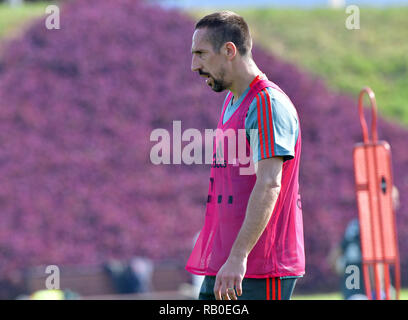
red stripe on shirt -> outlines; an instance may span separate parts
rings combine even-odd
[[[261,152],[261,159],[263,159],[265,158],[263,146],[262,132],[263,131],[259,130],[261,122],[260,109],[260,102],[259,95],[256,96],[257,102],[257,110],[258,126],[259,140]]]
[[[250,84],[250,87],[252,87],[261,79],[261,75],[257,75],[259,76],[256,76]]]
[[[268,158],[270,157],[269,150],[268,132],[267,128],[266,111],[267,104],[265,96],[265,89],[260,93],[261,95],[264,103],[263,104],[262,112],[263,114],[263,131],[265,139],[266,153],[266,154]],[[259,128],[262,128],[261,123],[258,124]]]
[[[268,277],[266,280],[266,300],[270,300],[270,280]]]
[[[275,156],[274,147],[274,139],[273,128],[272,113],[272,109],[270,97],[267,90],[265,90],[265,93],[268,104],[269,120],[270,129],[271,139],[271,147],[272,157]]]

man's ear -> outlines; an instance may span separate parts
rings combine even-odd
[[[224,51],[225,56],[226,54],[227,59],[231,60],[235,57],[237,53],[237,49],[234,43],[232,42],[226,42],[223,47]]]

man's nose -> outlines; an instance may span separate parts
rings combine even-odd
[[[201,64],[199,63],[198,62],[196,56],[194,56],[192,57],[191,70],[194,72],[196,72],[202,68]]]

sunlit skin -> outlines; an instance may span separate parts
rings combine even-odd
[[[192,40],[192,59],[191,68],[193,72],[198,72],[202,77],[207,78],[206,83],[216,92],[221,92],[225,90],[229,90],[233,93],[235,102],[242,94],[256,76],[262,73],[251,58],[247,56],[241,56],[237,48],[233,42],[227,42],[221,46],[219,52],[215,52],[213,46],[208,40],[207,34],[208,30],[204,28],[195,30]]]
[[[214,289],[214,294],[217,300],[237,300],[237,295],[241,296],[243,292],[242,283],[246,272],[248,256],[267,226],[280,193],[283,161],[282,157],[273,157],[258,161],[256,173],[257,179],[248,202],[245,218],[241,228],[233,245],[228,258],[217,274]],[[221,47],[219,52],[215,52],[212,45],[206,36],[207,29],[196,29],[193,35],[192,44],[192,61],[191,68],[193,72],[198,72],[202,77],[207,78],[206,83],[216,92],[221,92],[225,90],[231,90],[236,102],[257,75],[262,73],[250,56],[241,56],[233,42],[227,42]]]
[[[193,36],[192,57],[192,71],[197,72],[203,77],[207,79],[207,84],[216,92],[221,92],[229,87],[230,83],[225,78],[226,72],[224,64],[229,62],[232,56],[231,51],[226,53],[228,55],[218,54],[215,53],[212,46],[205,38],[206,31],[202,29],[197,29]],[[235,45],[231,44],[223,49],[235,50]]]

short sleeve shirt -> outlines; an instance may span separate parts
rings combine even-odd
[[[253,158],[254,162],[264,159],[276,156],[282,156],[284,161],[286,161],[294,158],[294,152],[299,130],[298,120],[296,110],[287,96],[278,90],[268,87],[263,89],[251,103],[248,109],[245,121],[245,128],[248,141],[255,141],[256,145],[250,144],[253,151]],[[240,97],[237,102],[233,96],[224,113],[223,123],[226,122],[240,105],[249,91],[249,86]],[[250,139],[252,130],[256,129],[257,139],[254,140]]]

